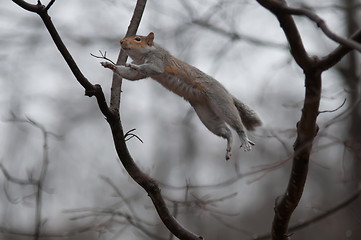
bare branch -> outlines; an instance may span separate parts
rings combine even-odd
[[[53,4],[55,1],[56,0],[51,0],[46,7],[45,6],[46,11],[50,9],[50,8]]]
[[[279,1],[275,0],[257,0],[261,5],[273,13],[274,13],[280,23],[281,27],[285,33],[287,39],[291,49],[291,53],[293,57],[299,66],[303,69],[310,68],[312,60],[308,55],[305,49],[299,32],[293,19],[291,15],[284,14],[280,12],[280,8],[283,8],[285,4],[284,0]]]
[[[336,109],[330,110],[319,111],[319,114],[324,113],[330,113],[335,112],[344,106],[346,102],[346,98],[345,98],[342,104],[338,107]]]
[[[305,50],[297,27],[291,15],[297,13],[294,9],[288,8],[285,1],[271,0],[257,0],[261,5],[273,13],[277,18],[286,36],[291,48],[292,55],[299,66],[303,69],[305,76],[305,84],[306,88],[305,97],[301,118],[297,125],[297,138],[294,147],[293,163],[291,173],[286,191],[276,202],[274,210],[275,212],[272,228],[272,238],[275,240],[284,240],[289,239],[288,227],[290,219],[302,196],[308,173],[308,169],[309,159],[312,147],[312,143],[318,131],[318,127],[316,124],[316,120],[319,113],[319,107],[321,96],[321,77],[322,69],[317,68],[318,59],[314,58],[310,58]],[[325,24],[320,22],[319,24]]]
[[[330,3],[320,4],[320,2],[316,3],[321,5],[315,6],[317,5],[314,5],[310,6],[309,4],[301,2],[300,2],[298,3],[300,7],[308,9],[314,9],[325,10],[323,9],[329,10],[331,9],[346,10],[349,6],[346,6],[344,3],[343,5],[340,1],[340,4],[334,3]],[[356,3],[350,6],[355,9],[356,9],[361,7],[361,3]]]
[[[56,238],[61,240],[62,239],[66,238],[75,237],[82,234],[89,229],[86,230],[82,229],[80,230],[76,230],[65,232],[58,233],[52,232],[47,232],[42,234],[41,237],[42,238]],[[23,231],[16,229],[18,230],[11,229],[6,227],[0,226],[0,232],[4,234],[5,235],[9,235],[25,237],[34,239],[34,233],[30,232]]]
[[[31,122],[37,125],[34,126],[40,126],[38,127],[42,130],[43,138],[43,156],[40,174],[37,186],[36,198],[35,199],[36,205],[35,224],[36,222],[34,239],[36,240],[40,238],[42,223],[43,222],[42,217],[42,203],[43,185],[47,172],[49,163],[49,159],[48,140],[48,133],[44,127],[34,121]]]
[[[194,189],[215,188],[222,188],[230,185],[246,177],[257,175],[253,180],[247,182],[251,183],[263,177],[268,173],[283,166],[286,163],[292,159],[290,157],[285,159],[278,161],[274,163],[263,165],[253,167],[254,170],[245,173],[237,172],[236,175],[225,180],[214,184],[200,185],[194,185],[187,181],[186,185],[182,186],[175,186],[165,183],[161,182],[159,183],[162,187],[167,188],[173,190],[185,190]]]
[[[39,14],[51,36],[59,51],[62,55],[78,81],[85,89],[90,91],[94,91],[94,87],[84,76],[81,72],[71,55],[64,44],[50,18],[47,12],[47,10],[44,5],[39,4],[35,5],[29,4],[24,1],[20,0],[12,0],[17,4],[25,9]]]
[[[125,38],[126,37],[127,37],[135,35],[138,29],[146,4],[147,0],[137,0],[137,2],[134,10],[133,15],[127,30]],[[120,99],[122,82],[122,78],[118,75],[114,73],[113,76],[112,84],[111,88],[110,107],[111,111],[114,112],[119,113]],[[125,65],[125,64],[127,60],[127,55],[122,48],[118,55],[118,58],[116,62],[117,65]]]
[[[235,226],[234,225],[229,223],[224,220],[219,216],[214,214],[211,214],[211,216],[223,225],[228,228],[232,230],[236,231],[253,239],[254,234],[244,229],[239,228]]]
[[[155,233],[153,233],[143,226],[144,221],[136,217],[116,210],[112,208],[83,208],[79,209],[66,210],[63,212],[68,213],[80,213],[80,215],[69,218],[72,220],[77,220],[87,218],[95,218],[101,216],[108,216],[108,218],[104,221],[96,223],[85,228],[80,231],[96,230],[99,228],[103,229],[109,228],[111,224],[129,224],[143,233],[149,237],[159,240],[166,240]],[[121,220],[115,218],[117,217],[121,219]]]
[[[343,209],[353,202],[359,198],[361,194],[361,190],[359,190],[356,192],[350,197],[345,200],[339,204],[327,210],[323,213],[303,222],[303,223],[298,224],[294,225],[289,228],[289,231],[297,231],[305,228],[315,223],[320,221],[329,216]],[[266,234],[259,236],[251,238],[254,240],[262,240],[271,239],[271,234]]]
[[[90,97],[94,95],[97,99],[98,105],[101,111],[106,118],[111,128],[117,153],[123,165],[129,174],[139,185],[143,187],[150,197],[161,219],[168,229],[176,236],[181,239],[204,239],[198,236],[181,226],[169,211],[163,198],[160,190],[155,180],[151,178],[140,170],[130,155],[125,142],[123,130],[120,119],[119,111],[121,87],[122,81],[118,75],[113,74],[113,79],[110,103],[110,109],[107,104],[101,86],[97,84],[93,85],[86,79],[80,70],[61,39],[47,12],[46,6],[28,4],[24,1],[18,0],[12,0],[25,9],[39,14],[58,49],[64,58],[77,80],[85,89],[85,95]],[[138,0],[126,35],[127,36],[135,35],[145,8],[146,0]],[[125,65],[127,57],[124,51],[120,51],[117,64]]]
[[[21,185],[37,185],[37,181],[36,181],[32,179],[25,180],[21,179],[11,176],[7,170],[3,165],[4,164],[0,163],[0,168],[4,175],[7,180],[14,183]]]
[[[302,229],[311,225],[343,209],[350,204],[359,198],[361,194],[361,190],[359,190],[356,192],[348,198],[339,204],[329,209],[323,213],[302,223],[300,224],[295,225],[291,227],[290,226],[290,231],[296,231]]]
[[[287,8],[286,12],[291,14],[294,15],[302,15],[307,17],[316,23],[317,25],[325,34],[327,36],[331,39],[352,49],[354,49],[360,52],[361,52],[361,45],[357,42],[351,39],[347,39],[336,34],[331,31],[328,27],[323,19],[322,19],[317,15],[312,12],[305,9]]]
[[[140,170],[130,155],[125,142],[123,130],[120,120],[119,110],[121,87],[122,82],[120,76],[113,74],[112,90],[111,93],[110,108],[116,118],[107,119],[111,127],[116,150],[123,165],[131,177],[141,186],[145,189],[152,201],[161,219],[168,229],[176,236],[181,239],[204,239],[200,236],[198,236],[181,226],[175,218],[171,214],[161,194],[160,188],[155,180],[151,178]],[[127,32],[126,37],[129,36],[135,35],[145,8],[146,0],[138,0]],[[127,56],[123,50],[121,50],[118,57],[117,64],[120,65],[124,65],[126,61]]]
[[[230,32],[224,29],[211,24],[210,23],[200,19],[196,19],[192,20],[192,23],[204,28],[208,29],[223,36],[225,36],[229,37],[232,41],[239,40],[243,40],[252,44],[259,45],[257,46],[271,47],[283,49],[288,49],[288,46],[284,44],[281,44],[268,41],[265,41],[261,39],[255,38],[257,37],[248,36],[244,34],[240,34],[236,32]]]
[[[0,162],[0,168],[8,181],[18,184],[23,185],[34,185],[35,192],[27,196],[23,197],[23,200],[27,198],[35,196],[35,224],[34,239],[37,240],[40,238],[42,225],[43,226],[46,221],[42,219],[42,195],[44,190],[43,186],[48,167],[49,162],[48,149],[48,137],[50,134],[57,136],[47,131],[45,127],[39,123],[28,117],[25,119],[19,119],[16,115],[12,113],[11,115],[12,119],[8,119],[8,121],[20,123],[26,123],[41,130],[43,137],[43,157],[41,167],[40,174],[37,180],[33,179],[32,173],[28,174],[28,180],[24,180],[12,177]],[[9,201],[14,202],[10,197],[7,191],[6,184],[4,188],[7,197]]]
[[[22,0],[12,0],[17,4],[23,8],[29,11],[37,13],[43,21],[54,42],[58,49],[61,54],[79,83],[84,87],[85,91],[85,95],[90,97],[92,96],[96,96],[99,107],[105,117],[109,118],[113,117],[107,105],[104,94],[102,90],[100,85],[96,84],[94,85],[90,83],[87,79],[82,73],[71,55],[64,44],[55,27],[52,22],[50,17],[47,12],[47,8],[40,4],[35,5],[29,4]]]
[[[37,13],[39,9],[39,8],[38,4],[34,5],[36,4],[30,4],[22,0],[11,0],[15,3],[26,10],[28,10],[28,11]]]
[[[332,52],[326,56],[320,59],[319,63],[318,61],[319,68],[323,69],[321,70],[326,70],[330,68],[340,61],[341,59],[353,49],[345,45],[342,44],[338,47]],[[357,42],[361,42],[361,29],[360,29],[354,33],[350,38],[351,39]]]
[[[332,32],[328,27],[323,19],[321,18],[316,14],[311,11],[307,10],[308,9],[292,8],[287,6],[284,0],[281,1],[277,0],[268,0],[266,1],[262,0],[257,1],[259,2],[265,6],[270,6],[265,8],[267,8],[276,14],[277,16],[285,14],[304,16],[308,18],[317,24],[317,25],[324,33],[327,36],[331,39],[352,49],[354,49],[360,52],[361,52],[361,44],[351,39],[348,39],[340,36]]]
[[[129,200],[125,198],[121,192],[117,187],[111,180],[110,178],[104,176],[100,176],[101,180],[102,179],[111,186],[116,193],[122,200],[126,205],[130,211],[133,216],[137,216],[136,215],[135,211],[131,204]]]

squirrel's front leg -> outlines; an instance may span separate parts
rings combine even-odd
[[[117,72],[115,71],[117,70],[115,65],[108,62],[101,62],[101,64],[104,68],[108,68],[112,70],[113,72]]]
[[[131,80],[138,80],[147,77],[146,75],[141,73],[140,71],[136,70],[135,69],[128,66],[116,65],[112,64],[108,62],[101,62],[101,64],[104,68],[108,68],[112,70],[115,73],[126,79]]]
[[[129,63],[131,64],[126,64],[125,66],[140,72],[146,75],[158,75],[163,73],[164,72],[164,68],[162,64],[150,63],[146,63],[138,65],[137,64]]]

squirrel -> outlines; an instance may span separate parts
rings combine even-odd
[[[174,57],[166,50],[154,42],[154,33],[150,32],[147,36],[142,36],[138,35],[125,38],[120,41],[121,47],[134,62],[124,65],[115,65],[108,62],[101,62],[102,66],[110,69],[115,73],[126,79],[133,81],[150,77],[162,85],[169,90],[182,97],[189,102],[194,109],[202,123],[214,134],[227,140],[226,156],[226,160],[230,159],[233,139],[232,134],[226,123],[237,132],[241,141],[241,147],[243,146],[245,151],[251,151],[251,145],[255,144],[248,139],[246,130],[253,130],[262,124],[261,120],[253,110],[230,94],[218,81],[196,68]]]

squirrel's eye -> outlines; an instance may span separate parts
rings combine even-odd
[[[141,42],[141,38],[140,37],[136,37],[135,39],[134,37],[134,40],[139,42],[140,40]]]

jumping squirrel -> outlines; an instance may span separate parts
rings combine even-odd
[[[133,81],[150,77],[158,82],[169,90],[182,97],[189,102],[204,125],[217,136],[227,139],[226,159],[230,159],[233,139],[232,134],[226,123],[237,132],[241,141],[241,147],[243,146],[245,151],[251,151],[251,145],[255,144],[248,139],[245,128],[248,130],[253,130],[262,123],[256,113],[246,105],[233,96],[215,79],[196,68],[174,57],[166,50],[154,42],[154,33],[150,32],[147,36],[134,36],[125,38],[120,41],[122,48],[131,59],[132,57],[133,62],[124,66],[120,65],[114,65],[108,62],[101,62],[102,66],[110,69],[123,78]]]

